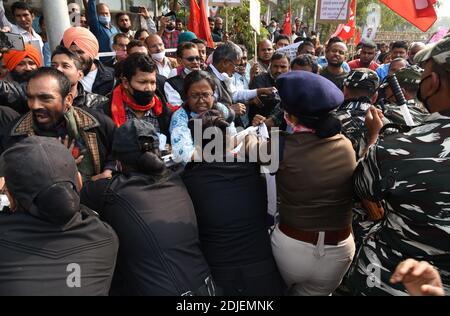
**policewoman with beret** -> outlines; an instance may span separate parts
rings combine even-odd
[[[130,119],[117,130],[113,144],[113,153],[120,163],[121,172],[116,174],[109,180],[86,184],[81,195],[82,202],[100,213],[101,217],[113,227],[119,236],[120,246],[115,277],[112,287],[112,294],[129,295],[173,296],[187,295],[192,296],[206,296],[215,295],[215,287],[206,261],[200,249],[196,218],[192,202],[184,185],[179,177],[167,169],[160,156],[158,135],[155,128],[148,122],[136,119]]]
[[[353,189],[352,176],[356,164],[351,142],[340,133],[341,127],[340,122],[330,112],[337,108],[344,100],[343,94],[332,82],[318,75],[303,71],[294,71],[280,76],[276,82],[285,114],[285,119],[293,133],[285,137],[278,172],[276,176],[277,186],[280,202],[279,208],[280,220],[272,235],[272,249],[280,272],[289,287],[291,295],[329,295],[338,287],[352,260],[355,249],[351,228],[352,193]]]

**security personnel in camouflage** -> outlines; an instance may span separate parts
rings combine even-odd
[[[378,135],[383,124],[378,114],[371,109],[366,118],[370,138],[368,153],[359,163],[354,175],[355,191],[359,197],[376,201],[383,201],[385,216],[380,222],[372,227],[357,255],[350,272],[349,285],[353,294],[374,295],[405,295],[405,288],[401,285],[394,285],[389,282],[391,276],[399,262],[407,258],[428,261],[440,271],[445,292],[450,295],[450,175],[449,171],[450,153],[450,34],[442,40],[418,53],[414,59],[424,69],[419,87],[418,98],[431,114],[420,125],[403,132],[382,137]]]
[[[352,71],[344,81],[344,93],[345,101],[338,109],[336,114],[342,125],[342,132],[351,142],[356,155],[357,161],[362,155],[366,147],[367,129],[364,123],[366,114],[368,110],[377,99],[377,91],[379,84],[379,78],[375,71],[365,68],[359,68]],[[355,239],[356,250],[358,249],[364,237],[373,223],[370,212],[367,209],[367,202],[364,208],[362,201],[358,199],[354,199],[352,221],[353,234]]]
[[[410,66],[398,70],[395,74],[407,102],[407,106],[413,119],[415,126],[420,124],[430,114],[417,99],[417,93],[419,89],[419,86],[423,69],[415,65],[414,66]],[[393,92],[389,84],[386,82],[380,88],[385,88],[385,92],[387,103],[381,106],[384,116],[393,123],[407,125],[398,105]]]
[[[377,74],[372,70],[365,68],[359,68],[352,71],[344,81],[344,93],[345,101],[337,110],[336,114],[342,125],[342,133],[351,141],[357,157],[358,159],[365,147],[365,135],[367,131],[364,122],[367,111],[375,101],[377,98],[377,91],[379,84],[379,79]]]

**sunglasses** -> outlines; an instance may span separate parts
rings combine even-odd
[[[183,58],[190,62],[196,61],[200,61],[202,59],[198,56],[189,56],[191,57]]]

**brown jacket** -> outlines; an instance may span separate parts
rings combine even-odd
[[[356,164],[354,152],[350,141],[341,134],[328,138],[322,139],[313,134],[307,133],[298,133],[286,136],[284,146],[283,157],[277,175],[277,188],[280,199],[280,222],[300,230],[314,231],[333,230],[339,230],[351,226],[351,217],[353,184],[352,177]]]
[[[91,110],[84,110],[74,106],[74,115],[77,127],[81,136],[85,142],[88,149],[91,154],[95,172],[97,174],[101,173],[104,169],[106,164],[113,161],[111,153],[112,142],[115,130],[115,124],[106,116]],[[12,127],[9,134],[10,138],[7,140],[5,148],[25,137],[32,136],[36,134],[33,128],[33,122],[32,113],[28,112],[11,125]]]

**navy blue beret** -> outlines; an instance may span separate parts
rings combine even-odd
[[[343,103],[344,99],[343,93],[334,83],[319,75],[304,71],[292,71],[279,76],[276,82],[278,92],[280,96],[283,109],[288,113],[298,117],[303,115],[310,116],[321,116],[326,114],[335,109]]]

